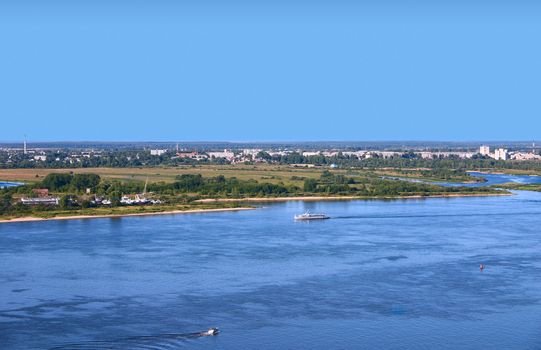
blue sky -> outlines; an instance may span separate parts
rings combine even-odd
[[[5,0],[0,3],[0,141],[18,141],[27,133],[29,140],[103,140],[118,141],[141,140],[172,141],[221,140],[233,141],[374,140],[541,140],[541,6],[532,1],[444,1],[391,1],[302,1],[243,1],[89,0],[53,1]]]

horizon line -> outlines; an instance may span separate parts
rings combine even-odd
[[[442,140],[404,139],[400,140],[384,139],[358,140],[277,140],[250,140],[246,141],[240,140],[179,140],[175,141],[171,140],[162,141],[158,140],[123,140],[119,141],[109,140],[36,140],[30,141],[24,138],[20,140],[0,140],[0,144],[16,144],[26,142],[27,144],[36,143],[116,143],[120,144],[125,143],[168,143],[172,144],[179,143],[230,143],[234,144],[267,143],[368,143],[373,142],[382,143],[386,142],[391,143],[398,143],[402,142],[409,143],[488,143],[502,142],[503,143],[510,142],[522,143],[533,142],[541,142],[541,140],[533,139],[500,140],[496,139],[472,140]]]

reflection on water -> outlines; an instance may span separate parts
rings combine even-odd
[[[389,349],[534,349],[541,347],[541,206],[541,194],[518,191],[514,197],[445,198],[385,201],[293,202],[266,205],[263,209],[239,212],[63,221],[0,224],[0,344],[7,349],[237,349],[241,348],[278,349],[382,348]],[[294,222],[292,216],[307,210],[329,214],[330,220],[305,223]],[[190,333],[217,325],[223,332],[217,337],[191,337]]]

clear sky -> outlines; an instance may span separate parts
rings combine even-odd
[[[141,140],[169,141],[222,140],[226,141],[381,140],[541,140],[541,2],[518,0],[384,0],[354,1],[332,0],[254,0],[250,1],[112,0],[2,0],[0,4],[0,141],[18,141],[27,133],[29,140],[103,140],[118,141]]]

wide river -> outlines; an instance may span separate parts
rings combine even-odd
[[[423,349],[541,349],[541,193],[518,191],[514,196],[383,201],[289,202],[267,205],[256,210],[235,212],[0,224],[0,349]],[[306,210],[327,213],[332,219],[316,222],[293,222],[293,216]],[[218,326],[222,331],[217,337],[197,337],[191,333]]]

